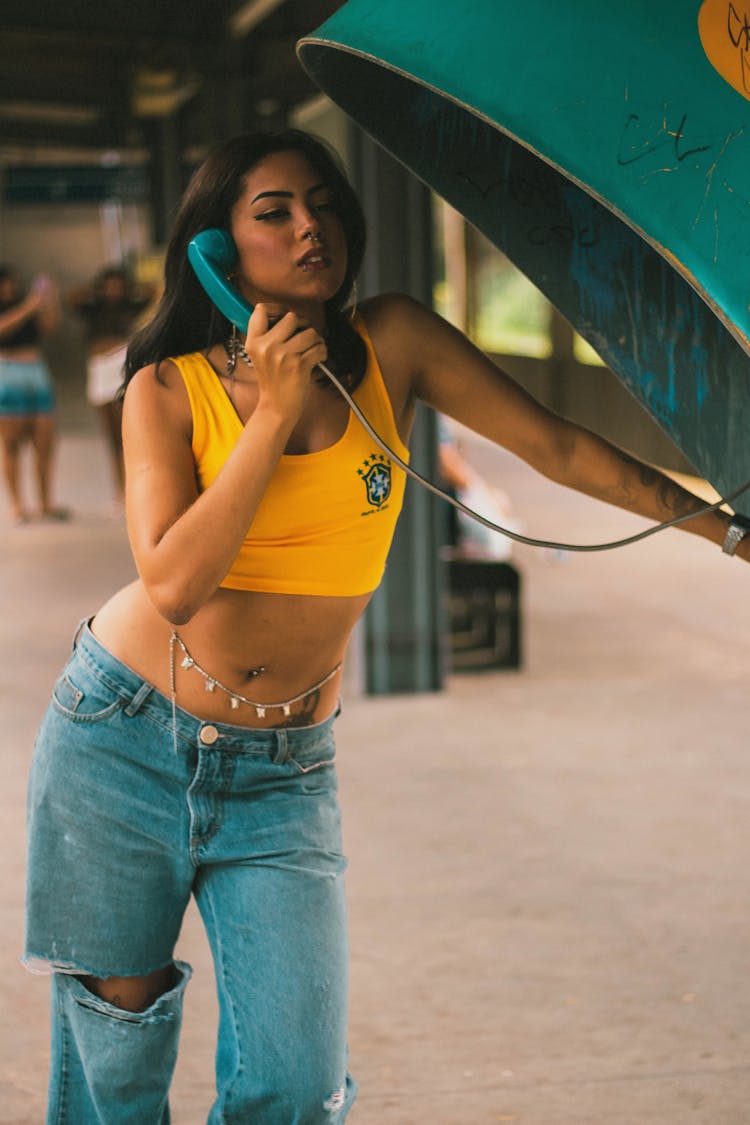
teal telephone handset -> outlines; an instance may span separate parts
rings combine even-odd
[[[206,293],[227,319],[245,336],[253,309],[226,277],[237,261],[237,248],[227,229],[208,228],[195,235],[188,245],[188,259]],[[406,473],[425,487],[483,525],[521,543],[559,550],[588,552],[608,549],[633,543],[667,527],[680,524],[698,515],[715,510],[748,488],[750,482],[744,484],[729,496],[688,515],[672,519],[625,538],[607,543],[579,545],[554,542],[528,537],[495,524],[448,494],[425,478],[405,462],[380,438],[347,390],[325,364],[319,364],[320,368],[336,387],[375,442]]]
[[[200,283],[213,302],[226,317],[245,335],[253,308],[227,279],[227,274],[237,262],[237,248],[227,229],[210,228],[197,233],[188,245],[188,259]]]

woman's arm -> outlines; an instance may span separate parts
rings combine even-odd
[[[0,314],[0,347],[4,338],[10,336],[27,322],[38,315],[42,300],[41,294],[31,291],[25,298],[11,308]]]
[[[57,327],[60,317],[60,309],[57,287],[47,275],[40,275],[34,281],[28,295],[17,304],[0,315],[0,343],[29,320],[37,318],[41,333],[46,334]]]
[[[252,347],[259,388],[258,402],[239,439],[213,483],[199,494],[191,445],[192,423],[187,393],[178,370],[167,362],[161,364],[158,379],[152,366],[139,371],[128,386],[124,401],[123,428],[127,489],[126,506],[131,543],[139,574],[157,610],[173,624],[186,624],[215,591],[233,563],[304,404],[313,368],[327,356],[324,342],[311,328],[294,334],[299,322],[291,313],[268,332],[263,305],[257,305],[248,342]]]
[[[661,473],[642,463],[586,429],[557,416],[538,403],[458,332],[434,313],[408,298],[392,298],[389,331],[397,334],[411,370],[414,391],[423,401],[520,457],[550,479],[658,522],[699,511],[706,503]],[[695,517],[681,526],[686,530],[722,545],[731,519],[726,513],[716,511]],[[736,554],[750,560],[750,536],[740,543]]]

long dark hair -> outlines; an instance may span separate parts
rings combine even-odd
[[[229,338],[232,326],[206,295],[187,259],[187,246],[196,233],[210,227],[229,227],[230,212],[242,193],[244,175],[270,154],[292,150],[302,153],[330,189],[343,227],[348,256],[347,274],[337,293],[326,303],[327,337],[330,367],[353,388],[363,377],[367,355],[363,342],[341,311],[349,299],[364,254],[366,235],[364,212],[334,152],[319,138],[291,128],[280,132],[239,135],[213,150],[195,172],[183,196],[166,253],[163,294],[153,317],[131,340],[124,369],[125,385],[142,366],[173,356],[204,350]]]

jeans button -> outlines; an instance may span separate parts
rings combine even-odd
[[[205,745],[213,745],[219,737],[219,733],[216,727],[212,725],[206,725],[200,730],[199,737],[200,741]]]

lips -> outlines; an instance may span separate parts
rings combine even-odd
[[[299,259],[297,265],[306,270],[315,270],[328,268],[331,264],[331,257],[321,249],[317,248],[313,248]]]

